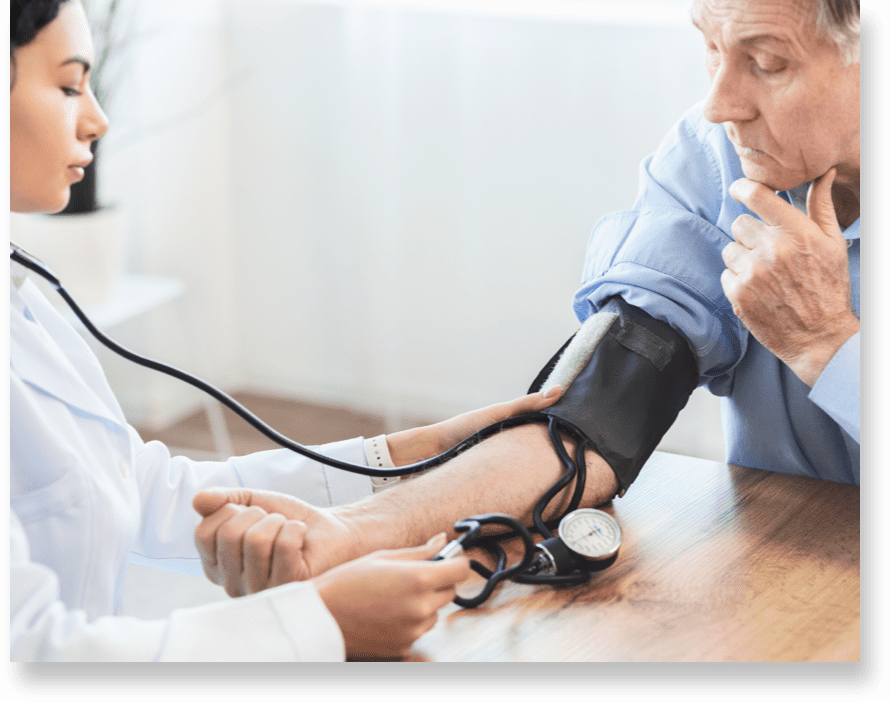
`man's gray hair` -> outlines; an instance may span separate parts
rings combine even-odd
[[[815,4],[817,27],[824,32],[839,48],[846,64],[858,63],[860,54],[860,0],[813,0]]]

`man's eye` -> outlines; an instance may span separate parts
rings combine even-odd
[[[752,58],[752,62],[757,72],[764,74],[776,74],[780,73],[787,68],[787,63],[782,61],[767,61],[769,60],[762,61],[758,61]]]

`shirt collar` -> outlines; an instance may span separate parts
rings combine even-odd
[[[808,182],[787,191],[777,193],[797,209],[805,214],[807,214],[806,201],[810,183]],[[847,241],[859,240],[860,236],[860,220],[858,217],[853,223],[846,228],[842,230],[842,234]]]

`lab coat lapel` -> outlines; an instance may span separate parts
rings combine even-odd
[[[103,383],[87,383],[82,369],[78,369],[60,347],[53,336],[41,325],[28,319],[11,304],[10,313],[10,364],[12,369],[26,382],[40,391],[56,398],[71,407],[122,426],[126,426],[126,421],[104,380],[98,361],[92,357],[97,369],[89,375],[100,375]],[[70,340],[76,349],[78,343],[88,347],[73,329],[69,328],[73,336]],[[82,358],[79,365],[83,365]]]

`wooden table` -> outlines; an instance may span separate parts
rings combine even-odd
[[[504,583],[481,608],[466,611],[453,604],[441,610],[438,624],[415,644],[413,660],[447,661],[859,661],[860,649],[859,501],[858,487],[656,452],[626,495],[603,508],[621,524],[624,540],[617,562],[581,587],[565,589]],[[460,592],[465,596],[477,592],[481,579],[475,577]]]

